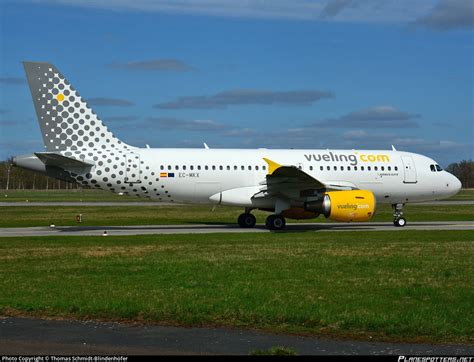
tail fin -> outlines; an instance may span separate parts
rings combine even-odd
[[[66,155],[74,153],[83,155],[86,151],[113,150],[127,150],[132,148],[116,138],[107,128],[87,104],[54,65],[41,62],[23,62],[41,130],[46,150],[54,152],[67,151]]]

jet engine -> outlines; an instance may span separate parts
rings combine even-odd
[[[374,214],[376,202],[374,195],[371,191],[363,190],[351,190],[349,191],[333,191],[325,193],[323,198],[318,200],[305,202],[304,207],[305,210],[319,214],[323,214],[327,218],[337,221],[348,222],[356,221],[357,222],[370,220]]]

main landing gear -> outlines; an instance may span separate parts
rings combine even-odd
[[[266,222],[266,227],[271,230],[282,230],[286,227],[286,222],[284,216],[274,214],[267,217]],[[250,213],[251,209],[246,209],[245,212],[238,216],[238,225],[243,228],[250,228],[254,227],[256,223],[256,219],[254,215]]]
[[[285,228],[286,222],[284,217],[280,215],[272,214],[267,217],[266,222],[266,227],[271,230],[282,230]]]
[[[238,223],[240,227],[245,228],[250,228],[254,227],[256,223],[256,219],[254,215],[249,212],[251,211],[246,209],[245,213],[239,215],[238,219]]]
[[[404,204],[392,204],[392,208],[394,209],[394,220],[393,222],[396,227],[404,227],[406,224],[406,220],[407,219],[403,218],[403,211],[402,211]]]

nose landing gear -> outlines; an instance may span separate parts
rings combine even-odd
[[[392,204],[392,208],[394,209],[394,220],[393,222],[396,227],[404,227],[406,224],[406,220],[407,219],[403,218],[403,211],[402,211],[404,204]]]

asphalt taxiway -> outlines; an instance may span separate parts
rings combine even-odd
[[[81,236],[138,235],[161,234],[185,234],[208,233],[269,233],[270,231],[262,224],[250,229],[238,227],[236,224],[204,224],[198,225],[194,224],[192,225],[155,225],[133,226],[56,226],[9,228],[0,228],[0,237],[33,236]],[[474,221],[443,221],[441,222],[408,222],[405,227],[395,227],[391,222],[349,223],[299,223],[287,224],[286,228],[283,232],[329,232],[360,231],[364,232],[373,231],[392,231],[397,232],[405,230],[474,230]]]
[[[0,354],[7,355],[77,355],[144,355],[247,355],[256,350],[268,350],[273,347],[279,346],[293,349],[298,355],[435,355],[439,356],[452,355],[474,355],[474,346],[458,345],[441,345],[373,342],[369,341],[332,340],[321,338],[284,335],[226,328],[189,328],[151,325],[132,325],[91,321],[57,320],[47,320],[28,318],[0,318]]]

